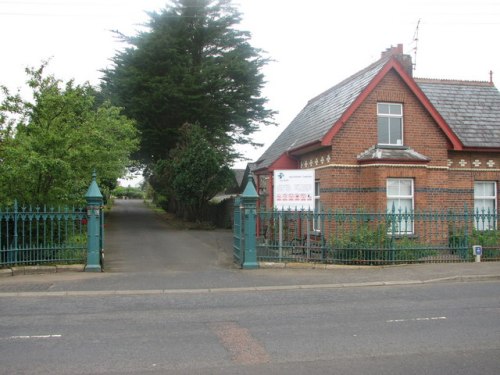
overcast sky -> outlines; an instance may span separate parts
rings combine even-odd
[[[419,21],[415,76],[422,77],[488,81],[490,69],[494,72],[493,82],[500,83],[500,1],[496,0],[351,0],[347,1],[319,0],[233,0],[243,14],[242,28],[252,32],[252,45],[267,51],[267,56],[274,60],[264,71],[267,83],[264,94],[269,100],[269,107],[280,113],[276,118],[278,128],[264,129],[254,137],[266,145],[259,150],[245,149],[246,155],[255,161],[310,99],[378,59],[382,50],[399,43],[403,43],[405,52],[415,57],[415,32]],[[0,83],[13,90],[24,85],[26,66],[39,66],[42,60],[51,58],[50,71],[63,80],[75,79],[79,83],[87,81],[98,85],[100,74],[98,70],[109,66],[109,60],[121,46],[114,38],[110,30],[118,30],[129,35],[134,34],[147,19],[146,11],[160,10],[168,3],[164,0],[0,0]],[[236,167],[244,167],[245,163],[238,163]]]

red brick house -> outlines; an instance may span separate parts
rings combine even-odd
[[[263,209],[272,207],[273,170],[306,168],[315,170],[317,200],[323,209],[360,208],[369,211],[383,211],[391,207],[421,210],[472,207],[497,210],[500,173],[500,93],[491,82],[481,82],[421,79],[413,78],[411,57],[404,54],[402,44],[382,52],[381,59],[312,99],[255,163],[254,171]]]

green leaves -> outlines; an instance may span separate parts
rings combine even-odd
[[[241,18],[240,14],[232,5],[230,0],[174,0],[162,13],[151,13],[147,31],[132,37],[119,35],[128,47],[113,57],[114,66],[103,72],[102,94],[114,104],[124,108],[124,113],[135,120],[141,133],[140,147],[134,158],[145,164],[149,181],[156,192],[178,203],[188,205],[190,210],[199,210],[211,198],[226,187],[228,180],[234,177],[229,167],[236,158],[240,157],[235,146],[242,144],[253,144],[252,135],[261,125],[271,124],[274,112],[266,108],[267,99],[260,94],[265,81],[260,69],[268,62],[261,50],[251,46],[249,33],[238,28]]]
[[[234,177],[228,165],[228,155],[223,151],[216,148],[207,140],[209,134],[198,125],[184,124],[180,130],[181,139],[177,146],[172,152],[169,160],[158,163],[156,171],[157,176],[162,174],[169,186],[168,195],[190,207],[194,212],[198,211],[214,196],[225,189]],[[165,183],[165,180],[154,180],[161,190],[161,183]]]
[[[267,99],[260,95],[265,80],[259,70],[268,62],[262,56],[262,52],[249,44],[249,33],[239,30],[240,14],[228,0],[176,0],[163,13],[150,13],[149,30],[134,37],[124,38],[131,47],[113,57],[114,67],[104,71],[102,90],[114,103],[124,108],[126,114],[135,119],[142,134],[140,149],[136,156],[143,162],[150,165],[169,157],[169,151],[175,147],[179,136],[179,130],[184,123],[197,123],[208,131],[207,136],[211,144],[232,149],[238,144],[252,143],[251,136],[258,126],[271,123],[274,112],[266,108]]]
[[[92,170],[96,170],[105,190],[114,187],[116,180],[124,174],[125,167],[130,163],[129,156],[137,147],[138,141],[134,122],[122,115],[119,109],[106,103],[96,107],[94,94],[95,90],[87,84],[77,86],[71,80],[64,85],[52,76],[44,76],[44,65],[38,70],[28,69],[28,83],[32,90],[33,101],[24,101],[18,96],[12,96],[7,94],[0,106],[0,115],[11,120],[11,130],[3,129],[0,155],[1,161],[0,166],[0,202],[15,200],[33,204],[67,203],[72,204],[81,200],[89,183]]]

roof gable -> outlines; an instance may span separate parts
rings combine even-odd
[[[463,146],[460,140],[413,79],[400,64],[397,58],[393,57],[383,67],[364,90],[344,113],[341,117],[331,128],[327,134],[322,138],[322,145],[329,145],[333,138],[368,96],[391,70],[395,70],[413,93],[426,109],[446,136],[455,150],[461,150]]]

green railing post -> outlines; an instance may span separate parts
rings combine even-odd
[[[252,175],[250,172],[245,189],[241,196],[241,200],[243,208],[244,220],[244,260],[242,266],[243,269],[254,269],[259,267],[256,254],[256,204],[259,197],[252,181]]]
[[[101,208],[103,204],[103,198],[96,181],[96,174],[94,170],[92,177],[92,181],[85,196],[87,203],[87,214],[88,218],[87,229],[87,264],[85,268],[85,272],[100,272],[101,270],[100,254],[101,248],[100,249],[101,241],[101,222],[100,218],[101,214]]]
[[[13,237],[13,242],[12,244],[11,251],[13,254],[13,262],[17,264],[19,256],[18,234],[18,226],[17,228],[18,222],[18,204],[17,200],[18,199],[14,200],[13,217],[13,226],[14,230]]]
[[[241,201],[240,197],[236,197],[234,201],[234,205],[233,210],[234,208],[233,227],[233,259],[235,263],[236,261],[240,267],[243,260],[242,253],[243,243],[242,232],[241,205]]]
[[[464,227],[464,239],[463,250],[461,251],[461,255],[464,260],[465,258],[466,260],[469,249],[469,235],[468,228],[469,214],[467,204],[465,201],[464,206],[464,222],[465,220]],[[473,219],[472,228],[474,228],[474,213],[473,211],[472,217]]]
[[[395,257],[395,245],[396,225],[396,211],[395,204],[393,203],[391,211],[391,229],[390,250],[390,258],[389,260],[393,263],[394,263]],[[399,223],[398,229],[400,229],[401,225],[401,223]]]

